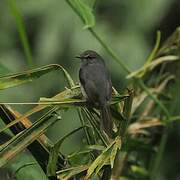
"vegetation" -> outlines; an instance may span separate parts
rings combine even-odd
[[[160,46],[161,34],[158,30],[156,41],[153,49],[142,67],[135,71],[132,71],[125,62],[117,55],[113,49],[94,28],[95,24],[95,19],[92,9],[97,1],[92,1],[90,5],[85,4],[83,0],[66,0],[66,2],[82,21],[86,30],[90,32],[97,41],[104,49],[111,59],[115,61],[124,72],[124,78],[129,79],[128,84],[123,92],[116,88],[113,89],[113,96],[111,104],[111,108],[114,124],[114,130],[113,139],[109,138],[105,133],[100,130],[100,119],[98,109],[88,107],[83,97],[79,86],[66,68],[58,64],[51,64],[35,68],[31,68],[35,66],[22,17],[16,5],[15,1],[9,0],[9,6],[13,14],[23,47],[27,62],[30,70],[8,74],[0,77],[0,89],[2,94],[7,89],[17,86],[22,86],[52,72],[60,71],[66,83],[63,90],[51,98],[41,97],[38,102],[1,102],[0,107],[0,116],[1,122],[0,137],[1,141],[0,150],[0,173],[4,179],[50,179],[57,178],[63,180],[72,178],[77,179],[111,179],[115,180],[142,179],[156,179],[157,175],[166,145],[168,135],[174,123],[180,121],[180,116],[173,116],[173,109],[174,99],[172,91],[175,89],[178,76],[178,69],[180,57],[180,27],[178,27],[170,37]],[[71,111],[69,110],[74,109],[77,113],[80,125],[54,141],[47,135],[45,131],[63,120],[63,113]],[[79,138],[80,143],[79,147],[73,152],[67,154],[62,152],[64,142],[81,131],[83,138]],[[33,104],[33,107],[20,114],[14,105],[20,105],[25,107]]]

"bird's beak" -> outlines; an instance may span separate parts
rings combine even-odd
[[[75,56],[75,58],[82,59],[82,57],[80,56]]]

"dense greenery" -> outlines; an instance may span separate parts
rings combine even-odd
[[[33,1],[29,2],[9,0],[2,3],[2,7],[7,10],[4,14],[1,24],[5,23],[0,32],[0,37],[5,44],[1,44],[0,81],[1,98],[0,111],[1,126],[0,131],[0,169],[1,179],[57,179],[67,179],[71,178],[78,179],[112,179],[116,180],[123,179],[165,179],[164,172],[160,173],[164,151],[169,148],[166,146],[169,135],[180,119],[176,107],[178,103],[177,93],[179,89],[178,79],[179,75],[178,71],[180,54],[180,27],[177,27],[167,40],[161,43],[161,32],[157,30],[156,41],[147,58],[146,57],[149,50],[144,34],[148,33],[155,22],[163,15],[163,11],[157,16],[156,12],[171,5],[165,0],[154,7],[148,0],[142,3],[125,1],[120,2],[112,1],[109,5],[109,2],[74,0],[68,0],[60,2],[52,2],[48,1],[40,2]],[[109,138],[100,128],[98,109],[88,107],[82,95],[81,90],[77,81],[78,63],[72,60],[76,53],[86,49],[94,49],[102,51],[105,57],[112,60],[107,62],[112,71],[113,84],[114,88],[111,108],[114,124],[113,139]],[[108,10],[104,14],[104,19],[110,19],[106,23],[99,14],[104,10]],[[143,8],[143,19],[138,11]],[[27,64],[26,70],[22,70],[21,66]],[[119,20],[123,26],[119,32]],[[79,28],[83,22],[83,31]],[[16,36],[12,35],[16,27]],[[121,57],[114,49],[122,53]],[[119,12],[118,6],[121,7],[122,13]],[[5,34],[7,27],[9,35]],[[126,14],[127,9],[132,10]],[[129,18],[135,16],[133,21]],[[41,21],[37,18],[42,16]],[[17,48],[13,52],[13,47]],[[124,14],[124,18],[120,17]]]

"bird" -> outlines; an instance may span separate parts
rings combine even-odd
[[[112,131],[113,125],[112,118],[110,110],[110,103],[112,95],[112,86],[111,77],[109,72],[105,64],[105,62],[103,58],[96,52],[92,50],[85,50],[80,56],[76,56],[76,57],[81,59],[81,65],[79,71],[79,78],[82,91],[88,103],[100,109],[101,126],[100,126],[109,137],[112,136]]]

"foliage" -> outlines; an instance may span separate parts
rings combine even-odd
[[[74,81],[70,74],[61,65],[53,64],[14,74],[6,75],[0,77],[0,91],[34,81],[44,75],[57,70],[61,70],[68,85],[63,91],[51,98],[41,97],[39,102],[9,103],[1,103],[0,108],[0,117],[3,123],[1,127],[0,133],[2,141],[0,147],[0,170],[6,172],[6,177],[15,177],[22,180],[23,175],[18,178],[18,174],[22,169],[26,170],[31,166],[32,170],[32,174],[36,174],[36,179],[47,179],[51,177],[57,177],[64,180],[72,177],[76,179],[104,179],[104,178],[117,180],[122,179],[155,179],[160,164],[167,139],[169,129],[172,123],[180,120],[179,116],[172,116],[168,108],[171,104],[172,100],[169,96],[170,89],[177,77],[177,73],[171,69],[177,65],[180,58],[179,28],[177,28],[170,38],[160,47],[160,33],[158,33],[156,43],[154,48],[147,59],[145,64],[138,70],[132,72],[123,61],[93,28],[95,25],[95,18],[92,9],[81,0],[67,0],[68,3],[81,19],[84,25],[105,50],[120,66],[127,74],[127,78],[131,79],[129,86],[121,95],[114,87],[111,109],[114,122],[113,139],[109,138],[100,128],[100,117],[98,109],[88,107],[81,93],[81,89]],[[52,142],[44,131],[62,119],[61,113],[70,109],[75,109],[81,122],[81,126],[68,133],[56,142]],[[85,140],[82,148],[70,154],[63,154],[61,150],[64,141],[74,134],[83,129]],[[28,156],[32,158],[31,163],[25,163],[20,167],[12,166],[11,162],[16,161],[23,151],[28,151]],[[26,53],[30,52],[24,27],[19,16],[14,10],[17,24],[21,30],[21,36],[26,37],[23,45]],[[21,114],[9,105],[37,105],[23,114]],[[31,58],[27,53],[27,61],[31,64]],[[14,168],[16,169],[15,174],[8,173]],[[24,178],[30,178],[25,173]],[[12,8],[16,8],[15,4],[12,4]],[[34,119],[31,122],[30,118]]]

